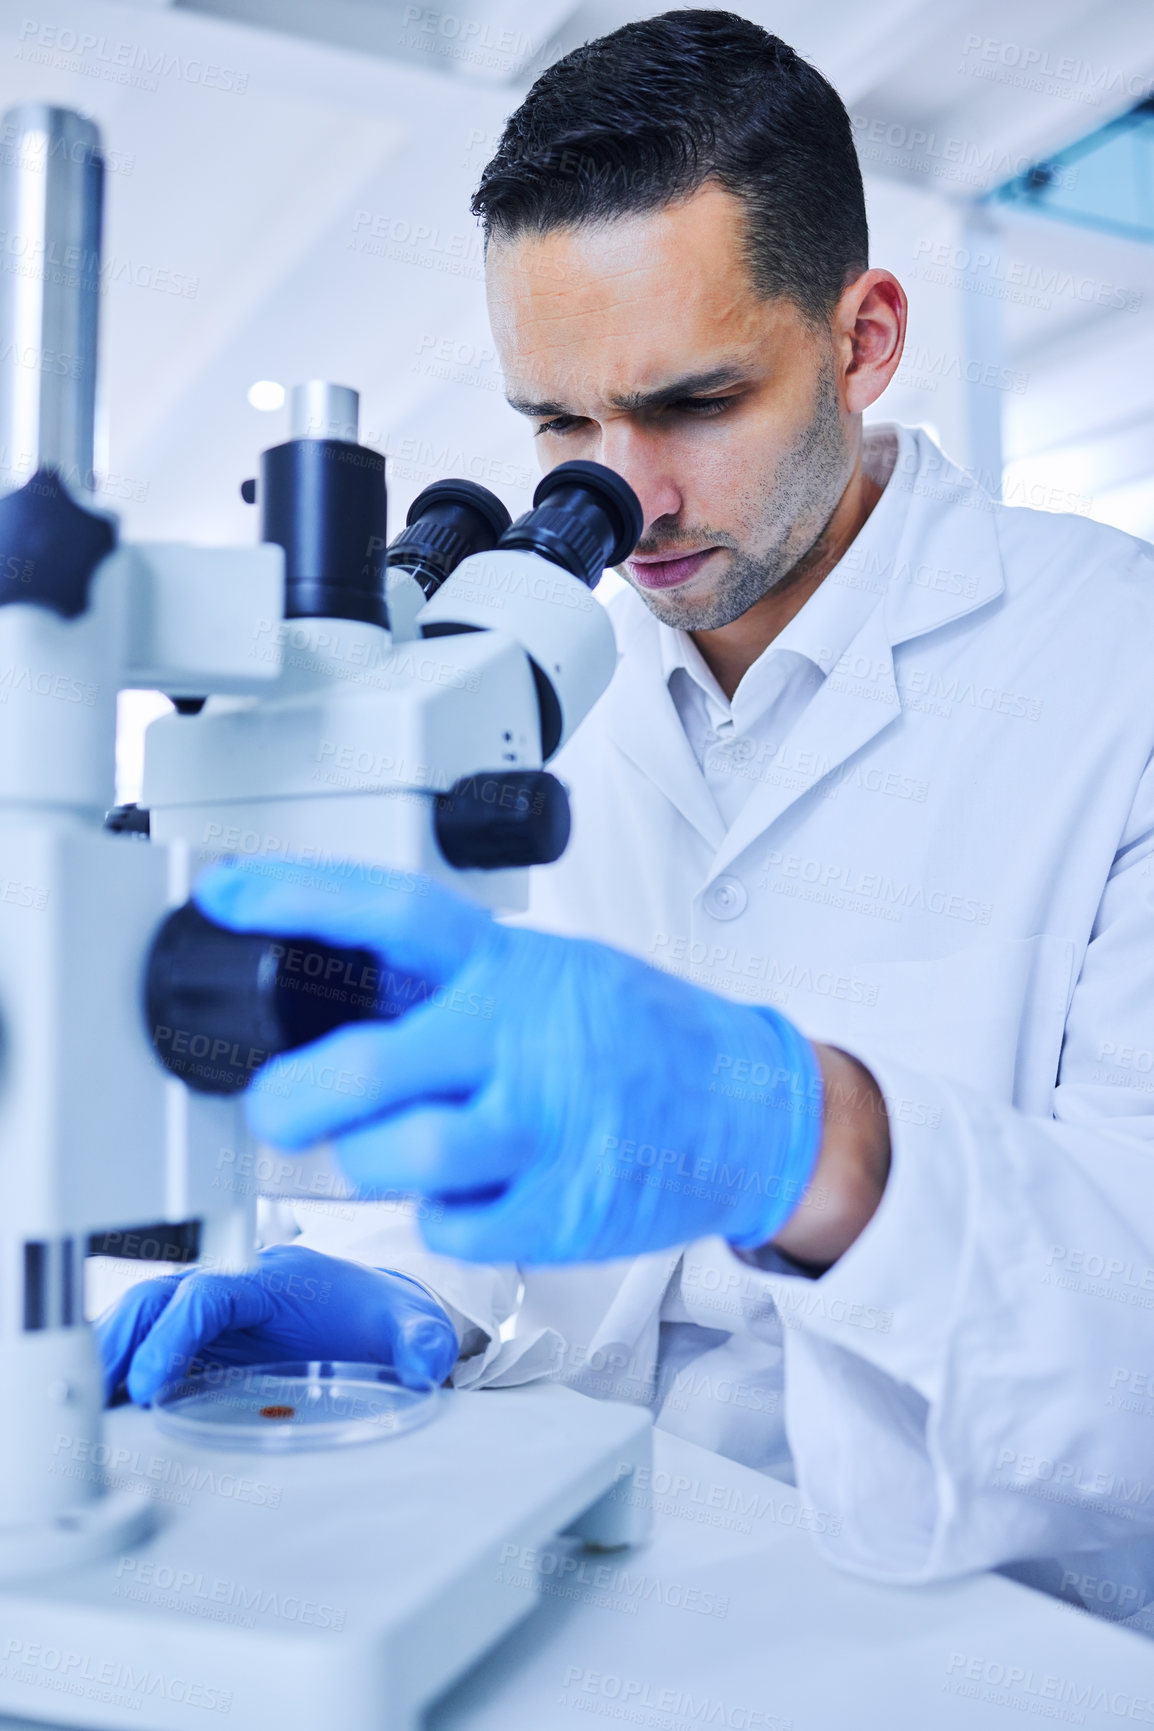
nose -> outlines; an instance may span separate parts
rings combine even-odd
[[[636,429],[613,424],[603,430],[598,460],[623,477],[634,490],[641,504],[644,518],[643,542],[658,519],[676,518],[684,503],[682,491],[659,444]]]

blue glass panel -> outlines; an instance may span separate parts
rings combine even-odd
[[[1147,242],[1154,242],[1154,100],[1148,99],[1131,111],[995,189],[989,196],[992,202],[1028,208],[1052,217]]]

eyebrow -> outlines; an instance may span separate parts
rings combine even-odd
[[[743,370],[735,365],[723,365],[704,372],[687,375],[650,391],[626,393],[609,399],[612,407],[627,412],[664,407],[676,400],[741,382],[744,376]],[[559,403],[551,401],[540,402],[509,396],[507,400],[512,409],[533,419],[572,413]]]

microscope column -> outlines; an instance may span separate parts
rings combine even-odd
[[[108,1495],[100,1468],[101,1376],[92,1335],[84,1320],[83,1273],[88,1231],[160,1213],[163,1193],[164,1085],[149,1059],[137,1009],[139,960],[167,898],[165,855],[103,833],[102,819],[113,799],[117,678],[124,638],[121,589],[105,560],[115,542],[115,523],[91,504],[102,167],[96,128],[69,111],[29,104],[6,115],[9,156],[0,179],[0,223],[21,252],[24,271],[0,274],[0,493],[0,1197],[0,1579],[80,1557],[119,1542],[142,1524],[139,1500]]]

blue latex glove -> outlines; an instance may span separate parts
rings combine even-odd
[[[770,1009],[735,1004],[599,944],[506,927],[465,899],[419,879],[418,888],[367,886],[335,872],[317,888],[317,871],[267,878],[238,865],[205,873],[194,894],[202,910],[221,925],[366,947],[381,957],[389,1000],[412,1006],[392,1022],[352,1024],[263,1066],[246,1095],[247,1116],[257,1137],[292,1149],[333,1138],[339,1160],[362,1194],[398,1189],[437,1198],[442,1206],[421,1227],[431,1249],[463,1259],[541,1264],[625,1257],[719,1233],[743,1249],[771,1240],[800,1202],[817,1156],[821,1127],[821,1080],[814,1049],[786,1019]]]
[[[166,1382],[183,1377],[192,1363],[235,1365],[323,1359],[393,1365],[404,1383],[443,1382],[457,1358],[458,1342],[451,1320],[424,1288],[408,1278],[288,1244],[262,1251],[255,1269],[230,1276],[193,1269],[139,1283],[99,1320],[96,1332],[104,1366],[106,1398],[112,1398],[124,1383],[133,1401],[147,1404]]]

